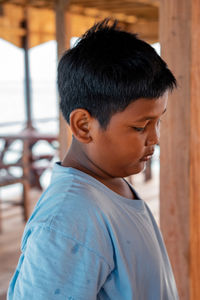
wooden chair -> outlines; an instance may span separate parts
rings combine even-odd
[[[7,201],[8,205],[11,209],[13,205],[21,205],[23,212],[24,220],[27,220],[28,216],[28,212],[29,190],[33,187],[40,188],[38,189],[42,190],[40,183],[40,178],[43,173],[48,167],[53,156],[52,154],[38,155],[34,155],[32,149],[35,144],[40,140],[44,140],[51,144],[52,143],[57,140],[57,137],[53,135],[42,135],[37,132],[33,131],[25,131],[20,135],[0,136],[4,143],[0,152],[0,188],[4,186],[20,183],[23,185],[23,191],[22,200],[19,204],[15,201]],[[23,150],[20,150],[19,157],[13,164],[6,164],[6,153],[13,152],[12,145],[17,140],[21,140],[23,145]],[[11,167],[20,167],[22,175],[21,177],[17,177],[11,172]],[[0,230],[1,232],[2,215],[0,206]],[[0,205],[4,201],[0,199]],[[42,160],[45,164],[41,164]]]
[[[28,178],[24,176],[24,174],[20,177],[18,177],[14,176],[10,170],[12,167],[16,167],[19,165],[13,164],[9,164],[9,165],[0,163],[0,188],[3,187],[10,185],[13,185],[18,183],[22,184],[23,188],[22,197],[21,201],[12,200],[12,199],[7,200],[3,200],[0,196],[0,232],[2,232],[2,223],[3,219],[2,216],[2,212],[6,210],[10,210],[13,206],[21,206],[22,210],[22,213],[24,221],[27,221],[28,217],[28,207],[29,189],[29,185]]]
[[[29,180],[28,157],[29,153],[28,148],[26,144],[23,150],[22,159],[20,162],[10,163],[8,165],[5,161],[4,157],[6,152],[9,151],[9,145],[5,144],[0,154],[0,189],[3,187],[16,184],[18,183],[22,184],[23,190],[22,194],[21,201],[11,200],[13,199],[7,200],[5,200],[1,199],[1,194],[0,197],[0,232],[2,232],[2,211],[10,209],[14,206],[21,206],[22,210],[22,213],[24,221],[27,221],[28,217],[28,211],[29,193],[30,187]],[[14,173],[13,175],[12,168],[15,167],[20,167],[22,175],[18,178]],[[4,204],[6,204],[6,208],[3,208]]]

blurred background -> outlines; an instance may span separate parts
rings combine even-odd
[[[7,288],[20,254],[20,242],[25,224],[42,192],[49,185],[53,163],[62,159],[71,142],[71,134],[59,111],[59,99],[56,86],[56,71],[58,60],[66,49],[73,46],[77,39],[97,21],[110,17],[117,19],[121,28],[131,32],[138,33],[140,38],[151,44],[167,61],[177,77],[179,86],[172,99],[173,106],[169,105],[169,111],[163,123],[161,144],[156,147],[155,154],[142,173],[127,178],[150,207],[158,224],[162,229],[174,271],[181,299],[200,300],[200,290],[198,284],[200,280],[199,268],[200,246],[199,222],[200,212],[200,195],[198,177],[188,166],[200,166],[200,159],[192,156],[191,147],[199,147],[199,131],[192,140],[189,133],[195,125],[188,122],[192,118],[200,123],[200,112],[196,103],[191,100],[196,99],[192,92],[194,90],[192,73],[199,62],[195,55],[198,48],[196,31],[200,24],[193,17],[200,7],[194,6],[192,0],[161,0],[56,0],[0,0],[0,191],[0,300],[5,300]],[[193,187],[197,192],[195,196],[190,192]],[[193,103],[194,111],[187,108]],[[200,91],[200,86],[195,86],[195,91]],[[190,29],[193,25],[193,35]],[[177,99],[183,100],[178,104]],[[186,65],[183,69],[183,61]],[[194,202],[197,197],[198,202]]]

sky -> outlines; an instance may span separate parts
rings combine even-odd
[[[57,62],[56,49],[56,41],[50,41],[48,42],[37,46],[30,49],[29,58],[30,63],[31,77],[36,80],[51,80],[56,79],[56,66]],[[15,80],[20,81],[24,79],[24,59],[23,50],[4,40],[0,38],[0,81],[11,81]]]
[[[57,63],[56,48],[56,41],[50,41],[48,42],[37,46],[30,49],[29,57],[31,74],[31,78],[39,81],[48,80],[56,80],[56,67]],[[7,81],[20,80],[20,81],[24,79],[24,59],[23,50],[4,40],[0,38],[0,81]],[[156,50],[160,53],[160,48],[157,42],[154,46]],[[76,38],[72,38],[71,45],[76,41]]]
[[[31,81],[31,95],[32,101],[31,110],[33,119],[56,118],[58,115],[58,100],[56,92],[56,80],[57,56],[56,41],[50,41],[30,49],[29,54]],[[13,122],[24,122],[26,117],[26,104],[24,90],[24,51],[10,43],[0,38],[0,104],[2,109],[0,111],[0,124],[3,124]],[[5,130],[5,128],[0,126],[0,130]]]

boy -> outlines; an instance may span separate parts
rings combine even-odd
[[[61,109],[65,118],[70,125],[73,135],[72,145],[62,162],[55,164],[50,185],[39,200],[33,213],[26,226],[22,242],[22,253],[15,273],[9,287],[7,300],[52,300],[56,299],[87,300],[103,299],[120,300],[177,300],[178,296],[172,271],[161,235],[154,219],[147,205],[139,197],[132,187],[122,178],[142,171],[146,162],[152,155],[159,138],[160,118],[166,110],[168,93],[176,86],[176,80],[165,63],[156,53],[152,47],[132,34],[119,30],[115,23],[110,25],[107,19],[93,27],[86,33],[74,48],[66,52],[60,61],[58,68],[58,86],[61,99]]]

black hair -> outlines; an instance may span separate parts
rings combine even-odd
[[[75,47],[65,52],[60,61],[58,67],[58,88],[61,100],[60,105],[64,117],[69,124],[70,113],[77,108],[85,108],[92,116],[98,120],[102,128],[106,128],[112,115],[117,112],[122,111],[133,101],[142,98],[159,98],[168,90],[172,90],[176,85],[176,80],[172,73],[168,68],[166,64],[151,46],[138,38],[136,34],[126,32],[119,29],[116,21],[110,23],[110,19],[107,19],[95,25],[83,35]]]

